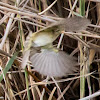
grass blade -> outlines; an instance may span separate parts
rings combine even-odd
[[[8,71],[11,67],[14,61],[15,60],[18,53],[15,53],[10,60],[7,65],[4,69],[2,74],[0,76],[0,83],[3,79],[3,74],[5,76]]]

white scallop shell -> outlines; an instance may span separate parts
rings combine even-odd
[[[69,55],[62,51],[57,52],[57,53],[53,51],[47,50],[43,51],[41,53],[37,53],[33,55],[30,57],[30,61],[32,62],[32,66],[33,65],[35,70],[41,74],[48,76],[60,77],[65,76],[67,75],[65,74],[70,74],[74,72],[75,70],[76,72],[75,64],[76,66],[76,63],[73,58],[69,56]]]

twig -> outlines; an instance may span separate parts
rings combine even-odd
[[[97,92],[93,93],[93,94],[88,96],[81,99],[78,100],[87,100],[91,99],[100,95],[100,90]]]
[[[47,8],[43,11],[37,14],[41,15],[50,9],[57,1],[58,0],[56,0],[49,6],[47,7],[49,8]]]

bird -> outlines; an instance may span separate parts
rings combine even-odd
[[[53,46],[53,43],[61,33],[62,31],[73,32],[79,32],[86,29],[89,24],[90,24],[90,20],[89,19],[75,16],[76,17],[67,18],[63,18],[60,20],[51,24],[48,26],[34,33],[30,32],[31,33],[27,36],[25,44],[25,47],[26,57],[29,53],[29,60],[30,60],[35,70],[41,74],[45,76],[54,77],[60,77],[67,76],[67,74],[70,74],[77,71],[77,68],[75,67],[77,64],[77,62],[74,57],[72,57],[64,51],[60,50]],[[27,58],[28,60],[28,57],[25,58]],[[40,50],[37,50],[38,49]],[[37,52],[38,51],[40,52]],[[25,53],[24,54],[25,56]]]

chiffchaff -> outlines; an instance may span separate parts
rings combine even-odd
[[[77,68],[75,66],[77,63],[73,57],[71,57],[67,54],[66,53],[55,48],[54,48],[52,44],[55,39],[61,34],[61,30],[62,31],[77,32],[82,30],[86,29],[86,28],[90,23],[90,21],[88,19],[79,17],[74,17],[70,18],[65,18],[59,21],[52,24],[47,27],[36,32],[29,35],[26,40],[25,47],[25,52],[26,50],[29,55],[30,53],[31,47],[38,48],[38,47],[41,48],[39,53],[37,52],[34,53],[30,55],[30,61],[31,61],[33,66],[36,71],[44,75],[58,77],[66,76],[66,74],[70,74],[77,70]],[[33,49],[33,51],[36,51],[36,49]],[[28,57],[27,58],[28,60]]]

